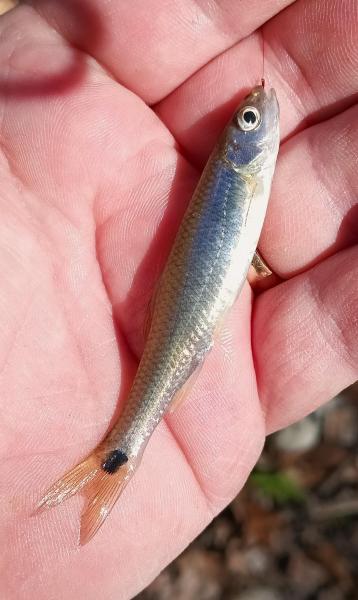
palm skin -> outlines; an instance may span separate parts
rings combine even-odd
[[[357,291],[358,261],[356,217],[357,161],[358,151],[356,91],[358,14],[356,1],[271,0],[266,2],[187,0],[179,5],[157,0],[111,0],[103,6],[95,0],[32,2],[0,18],[0,173],[1,179],[0,218],[1,434],[1,596],[7,599],[119,600],[134,597],[238,493],[260,453],[266,434],[299,419],[357,378]],[[248,284],[231,312],[188,400],[159,426],[148,445],[141,466],[97,536],[84,548],[77,545],[82,498],[76,497],[53,510],[30,516],[45,488],[98,443],[126,395],[143,346],[143,323],[149,299],[196,181],[216,137],[240,97],[261,76],[262,36],[264,40],[266,78],[276,89],[281,105],[282,145],[260,250],[283,282],[254,298]]]

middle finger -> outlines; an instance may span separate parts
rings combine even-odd
[[[358,34],[357,2],[337,2],[330,0],[321,3],[299,0],[267,23],[263,30],[264,38],[257,32],[235,45],[202,68],[156,107],[157,112],[181,145],[196,164],[203,165],[218,135],[243,92],[257,83],[262,75],[264,51],[264,70],[269,84],[275,87],[280,102],[281,116],[280,120],[282,139],[286,138],[306,125],[315,123],[334,115],[354,104],[357,98],[358,82],[358,56],[356,41]],[[322,14],[320,6],[324,6],[329,16]]]
[[[260,240],[260,250],[274,272],[281,277],[286,278],[310,267],[325,258],[357,242],[358,238],[358,207],[357,203],[358,175],[358,106],[354,106],[336,117],[305,130],[292,138],[282,145],[276,169],[268,212]]]

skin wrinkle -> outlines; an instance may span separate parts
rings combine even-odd
[[[270,65],[270,69],[274,69],[276,78],[278,77],[282,86],[289,89],[289,99],[295,98],[294,108],[301,119],[297,126],[290,132],[282,138],[281,144],[288,141],[297,134],[297,133],[307,122],[307,104],[315,107],[320,107],[321,103],[319,96],[310,80],[309,76],[304,68],[287,47],[283,45],[282,40],[280,40],[280,44],[276,49],[275,45],[269,42],[266,35],[265,42],[265,47],[271,51],[275,58],[276,62],[269,58],[266,59]],[[282,58],[281,53],[283,49],[290,62],[293,66],[293,71],[295,75],[295,79],[291,82],[290,78],[284,76],[276,65],[280,66],[282,63]],[[336,113],[316,119],[303,130],[307,131],[315,125],[328,121],[336,115]],[[304,82],[309,102],[302,93],[301,84],[298,88],[295,81],[299,80]],[[264,38],[265,25],[263,26],[262,30]]]
[[[26,184],[24,180],[23,180],[10,155],[10,151],[7,149],[5,141],[1,134],[2,130],[2,126],[5,116],[6,104],[8,101],[7,99],[1,113],[0,130],[0,150],[1,154],[4,159],[9,172],[14,178],[16,180],[20,183],[22,187],[26,188]],[[8,65],[8,71],[10,68]]]
[[[98,252],[98,239],[105,228],[114,221],[120,213],[126,210],[126,208],[122,206],[118,206],[118,208],[113,212],[102,222],[96,227],[96,253],[104,287],[106,291],[106,295],[111,306],[115,308],[111,302],[111,295],[105,282],[105,277],[99,256],[100,256],[100,252]],[[138,365],[140,355],[136,352],[135,347],[128,334],[123,328],[123,315],[117,315],[115,318],[115,325],[121,329],[122,335],[128,351],[134,362]],[[171,171],[173,168],[173,163],[176,167],[179,158],[183,159],[185,165],[191,166],[189,162],[185,157],[181,155],[179,150],[176,150],[176,160],[165,166],[164,171]],[[151,298],[158,284],[161,273],[159,271],[154,288],[148,299],[148,311],[150,308]],[[146,144],[138,153],[142,153],[147,147],[152,146],[152,143],[158,138],[153,138],[153,140],[150,144]],[[197,179],[200,177],[200,173],[194,166],[191,171],[196,173]],[[157,172],[150,177],[153,178],[157,178],[158,174]],[[145,322],[142,327],[143,332],[145,328]],[[133,158],[133,154],[129,159]],[[142,187],[142,182],[139,183]],[[188,201],[190,199],[188,195]]]
[[[332,175],[332,171],[330,171],[329,177],[324,177],[326,170],[326,163],[320,160],[321,156],[320,147],[321,138],[318,134],[318,132],[315,127],[332,120],[332,118],[328,118],[328,119],[305,129],[304,133],[306,137],[309,162],[317,177],[317,181],[322,187],[325,192],[325,209],[328,205],[330,209],[330,218],[333,213],[332,223],[341,222],[345,215],[343,211],[339,209],[339,207],[335,201],[335,196],[332,192],[333,182],[330,186],[329,184]],[[307,269],[306,265],[297,269],[292,270],[289,274],[281,275],[285,280],[289,279]],[[314,263],[310,262],[312,267]],[[290,137],[286,140],[289,141]]]
[[[175,141],[173,138],[173,145],[155,136],[144,144],[140,149],[126,156],[123,168],[124,172],[126,165],[134,159],[140,159],[141,155],[144,155],[149,148],[152,152],[155,143],[160,148],[165,150],[168,149],[173,150]],[[103,230],[121,213],[125,212],[128,206],[121,204],[109,213],[104,219],[100,218],[98,209],[94,211],[96,215],[95,219],[96,223],[96,235],[100,235]],[[171,162],[166,164],[161,170],[151,174],[147,179],[139,181],[137,187],[141,187],[148,180],[157,178],[159,173],[170,171],[175,168],[179,158],[183,159],[191,167],[190,163],[185,156],[181,154],[179,150],[175,148],[176,157]],[[103,194],[100,190],[96,195],[97,204],[101,202]],[[198,178],[200,174],[193,166],[193,170],[198,173]],[[132,189],[131,193],[134,195]],[[93,205],[95,208],[95,203]]]
[[[257,381],[258,395],[264,416],[265,422],[266,432],[271,433],[268,423],[270,419],[270,414],[271,404],[270,399],[260,392],[263,386],[260,366],[262,359],[259,358],[255,349],[261,345],[252,343],[251,345],[254,359],[255,371]],[[257,337],[256,328],[257,319],[256,314],[261,313],[261,305],[267,300],[267,296],[273,296],[275,293],[275,288],[264,292],[253,304],[252,327],[252,336],[254,340]],[[286,303],[285,293],[281,293],[273,306],[273,310],[267,317],[268,323],[273,323],[280,320],[280,314],[285,307]],[[280,362],[280,368],[285,374],[287,373],[286,364],[290,365],[290,356],[286,354],[284,363]],[[285,376],[285,389],[297,376],[297,372],[292,372],[289,377]],[[288,284],[285,282],[279,285],[284,286]],[[291,352],[297,352],[294,347]],[[290,307],[287,311],[295,310]],[[305,364],[310,363],[308,358]],[[271,324],[271,329],[274,327]]]
[[[332,177],[332,172],[336,175],[337,168],[336,157],[338,152],[344,158],[351,160],[352,171],[354,167],[353,160],[358,164],[358,157],[355,159],[352,149],[356,140],[354,129],[354,114],[352,121],[346,124],[335,136],[332,140],[328,138],[328,145],[332,148],[334,143],[335,151],[334,156],[328,154],[333,167],[329,177],[326,169],[324,167],[325,163],[316,159],[319,157],[319,141],[318,137],[312,137],[308,136],[308,146],[311,151],[311,164],[326,193],[334,218],[334,222],[342,222],[346,215],[345,206],[342,210],[336,200],[336,195],[334,192],[334,186],[337,187],[337,180],[344,179],[344,193],[349,197],[355,197],[355,186],[350,177],[345,176],[345,172],[338,172],[338,177]],[[353,221],[345,222],[345,229],[349,228],[351,237],[356,233],[356,225]],[[350,188],[350,193],[346,190],[348,185]],[[355,114],[358,116],[358,106]],[[343,144],[343,150],[339,147]]]
[[[0,149],[7,163],[10,172],[20,184],[21,188],[21,193],[22,199],[26,191],[32,193],[31,187],[24,176],[15,168],[15,161],[11,158],[10,153],[6,146],[4,139],[0,139]],[[42,200],[47,203],[49,208],[57,212],[76,232],[80,233],[80,225],[70,218],[70,216],[58,205],[52,203],[47,200],[46,196],[42,196]],[[29,203],[25,201],[22,203],[26,210],[27,216],[38,228],[43,224],[33,217],[33,213],[30,209]],[[48,234],[47,239],[50,245],[54,246],[54,240]],[[92,210],[88,214],[94,215]]]
[[[313,101],[315,106],[320,106],[320,102],[316,92],[305,69],[301,63],[295,57],[288,47],[283,45],[281,40],[280,50],[285,50],[286,56],[294,67],[295,79],[303,82],[309,95]],[[271,50],[275,56],[279,65],[282,61],[282,56],[279,56],[278,51],[274,48],[272,44],[268,44]],[[302,106],[304,106],[304,102],[300,98],[298,92],[295,91],[294,84],[290,86],[291,91],[299,101]],[[293,84],[297,83],[294,80]]]
[[[268,67],[269,64],[269,69],[266,70],[274,71],[276,77],[279,79],[283,89],[287,89],[289,92],[287,96],[288,97],[293,105],[294,109],[303,123],[306,119],[306,113],[307,111],[306,104],[302,98],[301,100],[300,94],[293,84],[290,83],[289,78],[284,76],[281,72],[280,66],[282,59],[279,54],[279,50],[274,50],[273,45],[265,36],[265,29],[263,26],[263,37],[265,45],[265,62]],[[290,132],[281,139],[281,143],[287,141],[296,134],[296,128],[291,132]],[[268,55],[268,51],[271,51],[277,61],[277,67],[274,61],[272,61]],[[292,60],[294,65],[298,66],[295,61],[293,56],[287,54]],[[292,102],[292,98],[294,98],[296,102]],[[309,86],[307,90],[310,90]]]
[[[94,381],[92,381],[89,375],[87,366],[81,343],[80,343],[76,334],[71,326],[71,319],[69,318],[68,311],[66,307],[66,303],[64,302],[62,311],[61,311],[65,321],[68,325],[68,329],[71,334],[71,336],[81,364],[83,367],[83,371],[86,375],[88,385],[89,383],[89,388],[92,392],[93,399],[98,399],[99,396],[97,388]]]
[[[22,186],[26,187],[25,181],[21,177],[20,173],[18,172],[13,161],[10,157],[10,151],[6,148],[6,144],[2,132],[6,109],[9,99],[5,98],[2,103],[2,110],[0,114],[0,151],[5,160],[10,173],[14,176],[15,180],[18,180]],[[15,46],[10,53],[9,60],[6,64],[6,76],[3,72],[3,65],[1,66],[2,76],[5,79],[9,77],[10,69],[10,60],[12,55],[15,51]],[[0,44],[1,42],[1,33],[0,35]]]
[[[124,210],[123,206],[118,206],[118,209],[113,212],[101,223],[96,228],[96,240],[95,245],[96,259],[99,269],[104,290],[110,306],[114,309],[113,303],[111,301],[111,294],[106,283],[106,279],[100,259],[100,253],[98,249],[99,244],[98,239],[102,231],[111,223],[116,219],[118,215]],[[126,351],[138,367],[139,357],[127,332],[123,331],[121,322],[122,320],[120,316],[113,317],[114,321],[114,326],[120,328],[122,339],[126,347]]]
[[[260,392],[259,394],[260,386],[259,377],[258,360],[256,355],[255,346],[253,342],[254,336],[254,327],[253,325],[257,308],[257,302],[254,301],[254,295],[251,290],[251,305],[250,332],[250,346],[252,354],[253,372],[255,381],[255,385],[259,402],[259,406],[263,420],[265,435],[267,435],[268,427],[267,423],[268,417],[268,408],[267,403],[261,397]],[[244,285],[249,285],[247,281]]]
[[[1,376],[7,365],[9,359],[18,339],[18,338],[22,331],[26,323],[27,318],[32,307],[37,297],[36,288],[33,291],[29,301],[24,311],[21,319],[21,323],[14,333],[13,338],[4,358],[2,365],[0,365],[0,376]]]
[[[206,494],[205,486],[200,477],[199,473],[197,473],[193,465],[191,464],[184,447],[179,440],[174,430],[171,426],[169,420],[164,416],[164,420],[169,431],[174,440],[182,456],[183,460],[188,467],[192,475],[205,502],[210,517],[210,521],[213,519],[216,513],[211,504],[210,498],[209,498],[207,492]]]
[[[336,318],[332,311],[325,311],[325,318],[329,318],[335,332],[333,330],[334,339],[338,341],[336,345],[332,342],[330,334],[328,335],[320,319],[316,319],[316,324],[318,327],[322,337],[329,346],[334,355],[335,353],[341,362],[342,361],[352,369],[352,374],[356,376],[357,370],[356,361],[353,360],[348,349],[351,345],[349,341],[347,341],[347,336],[345,328],[340,324],[339,319],[340,315]],[[318,314],[322,305],[327,305],[322,296],[322,292],[311,274],[306,280],[310,295],[315,303]]]
[[[320,154],[318,153],[320,140],[314,135],[307,135],[307,146],[311,165],[317,177],[318,182],[320,183],[324,190],[331,212],[334,213],[334,221],[339,222],[343,219],[344,215],[334,200],[331,187],[328,183],[331,177],[324,177],[326,169],[325,167],[326,163],[316,159]],[[333,174],[330,171],[330,176]]]

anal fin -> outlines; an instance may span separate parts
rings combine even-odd
[[[145,315],[143,326],[143,332],[144,340],[146,341],[148,337],[151,326],[157,294],[159,286],[160,278],[156,283],[149,301]]]
[[[272,272],[258,251],[256,250],[253,257],[251,264],[255,271],[258,278],[264,278],[269,276],[272,275]]]

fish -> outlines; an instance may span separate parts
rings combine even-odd
[[[209,158],[180,225],[167,261],[159,280],[151,306],[146,341],[136,374],[119,418],[109,433],[88,456],[50,487],[39,503],[38,509],[53,507],[79,492],[83,492],[87,500],[81,519],[80,544],[87,543],[100,528],[138,466],[149,439],[165,414],[179,403],[189,394],[190,388],[214,342],[227,313],[242,289],[257,247],[268,203],[279,145],[279,107],[274,88],[266,91],[263,81],[243,99],[228,122]]]

